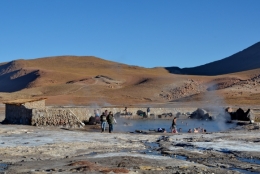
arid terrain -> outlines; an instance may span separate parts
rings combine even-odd
[[[175,74],[172,68],[157,67],[153,68],[146,68],[127,65],[90,56],[64,56],[40,58],[29,60],[17,60],[0,64],[0,100],[3,101],[21,98],[47,97],[47,105],[122,105],[155,103],[180,104],[217,103],[223,105],[259,105],[260,96],[260,42],[250,47],[227,58],[201,66],[192,68],[181,69]],[[222,74],[227,72],[229,74]]]
[[[188,107],[230,106],[236,108],[260,108],[260,42],[255,45],[224,59],[197,67],[190,68],[166,67],[145,68],[118,63],[91,56],[63,56],[40,58],[28,60],[21,59],[10,62],[0,63],[0,101],[46,97],[46,105],[62,106],[64,105],[97,106],[101,107],[114,105],[123,106],[139,106],[144,105],[166,107],[173,107],[177,106]],[[254,174],[260,172],[260,141],[259,137],[260,133],[259,123],[238,122],[238,127],[220,132],[194,133],[190,134],[185,132],[177,134],[152,132],[144,134],[116,132],[111,134],[107,133],[101,134],[99,128],[88,125],[80,129],[72,129],[61,127],[37,127],[33,126],[0,124],[0,173],[32,173],[36,174],[45,173],[189,173],[249,173]],[[0,122],[4,120],[5,106],[0,104]]]
[[[77,173],[136,173],[160,173],[164,174],[177,173],[194,174],[192,173],[218,174],[231,173],[229,174],[245,173],[256,174],[260,172],[260,160],[259,155],[260,146],[259,141],[260,129],[258,123],[250,124],[242,122],[241,124],[233,129],[220,132],[196,133],[180,133],[176,134],[152,132],[148,133],[129,133],[116,132],[109,134],[108,132],[100,133],[100,129],[95,126],[86,125],[83,129],[70,129],[58,127],[40,127],[21,125],[0,125],[0,173],[13,174],[19,173],[24,174]],[[1,114],[1,120],[4,116]]]

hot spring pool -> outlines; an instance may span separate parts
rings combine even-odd
[[[150,120],[146,119],[142,119],[136,120],[138,119],[133,119],[117,118],[117,124],[114,125],[114,131],[125,132],[133,132],[136,130],[142,130],[146,131],[151,130],[156,130],[159,128],[165,128],[167,132],[170,132],[170,127],[172,123],[172,120],[158,119],[154,119]],[[216,132],[228,130],[228,129],[236,127],[236,123],[226,123],[222,121],[212,121],[189,119],[178,119],[177,122],[177,129],[181,128],[183,130],[180,132],[188,132],[189,129],[192,129],[200,127],[201,128],[206,129],[207,132]]]

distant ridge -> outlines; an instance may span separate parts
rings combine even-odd
[[[250,70],[260,68],[260,42],[257,42],[257,43],[235,54],[223,59],[199,66],[190,68],[181,68],[183,69],[176,67],[165,67],[165,69],[174,74],[178,74],[199,75],[219,75],[232,73],[237,72]]]

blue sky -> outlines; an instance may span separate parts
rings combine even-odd
[[[0,0],[0,62],[5,62],[20,59],[29,59],[49,56],[68,55],[72,55],[85,56],[90,55],[117,62],[146,67],[169,66],[190,67],[204,64],[224,58],[244,49],[260,41],[260,0],[159,0]]]

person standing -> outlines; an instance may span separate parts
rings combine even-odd
[[[100,116],[100,112],[98,108],[95,113],[95,116],[99,117]]]
[[[94,116],[97,117],[97,112],[98,111],[94,110]]]
[[[99,113],[99,109],[95,110],[94,111],[95,121],[96,123],[100,123],[101,122]]]
[[[174,117],[173,122],[172,120],[171,131],[173,133],[178,133],[177,128],[176,124],[177,126],[177,117]]]
[[[104,113],[107,118],[108,115],[108,111],[106,109]]]
[[[110,111],[106,119],[107,119],[107,121],[109,125],[109,133],[112,133],[113,129],[113,124],[117,122],[116,121],[111,111]]]
[[[125,107],[124,112],[125,115],[128,115],[128,109],[129,108]]]
[[[150,107],[148,107],[147,110],[147,117],[151,116],[150,115]]]
[[[106,122],[106,116],[104,112],[103,112],[100,117],[101,125],[101,132],[105,132]]]

